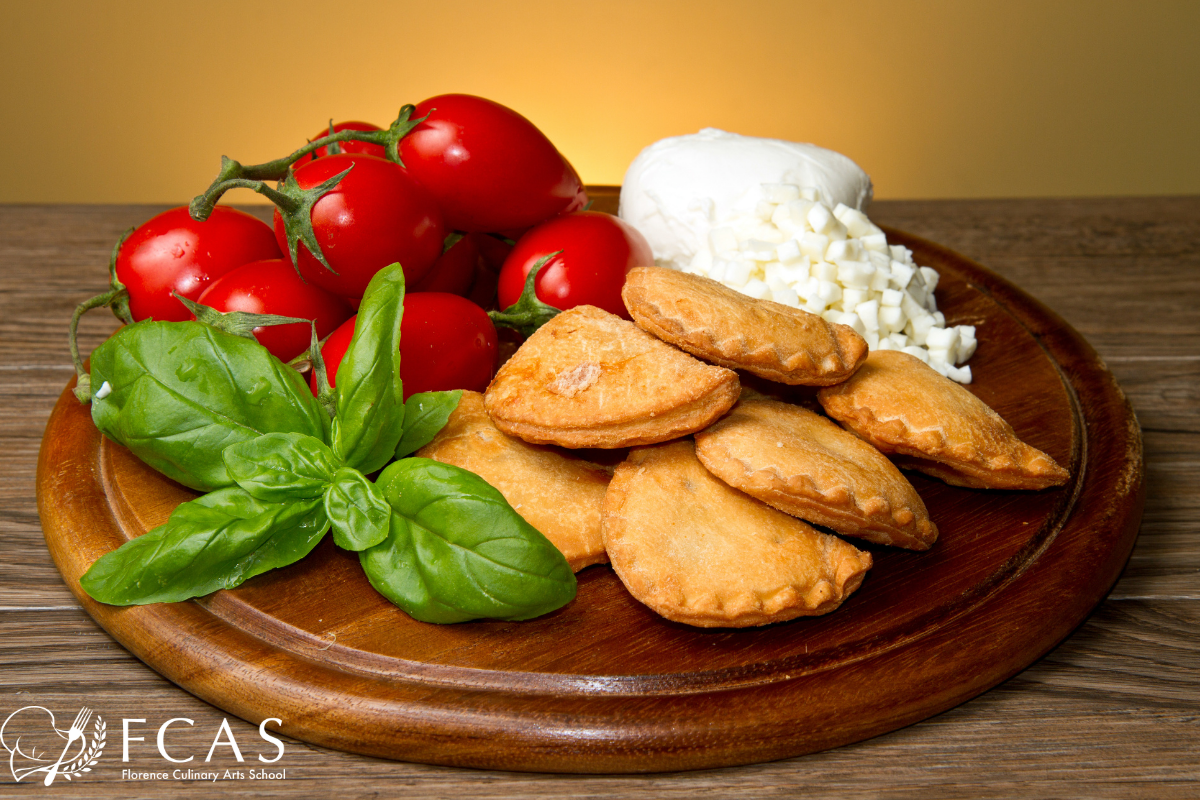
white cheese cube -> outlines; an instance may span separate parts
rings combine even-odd
[[[892,258],[903,263],[912,264],[911,251],[901,245],[890,245],[889,249],[890,249]]]
[[[902,309],[897,306],[883,306],[879,308],[878,316],[880,329],[885,329],[890,332],[903,330],[907,322],[907,318]]]
[[[843,292],[842,299],[843,309],[847,311],[854,311],[857,305],[865,302],[868,298],[868,292],[862,289],[850,288],[846,287],[843,281]]]
[[[972,381],[971,367],[968,365],[948,370],[948,377],[961,384],[970,384]]]
[[[867,262],[838,260],[837,264],[838,270],[838,280],[848,287],[863,289],[869,288],[870,279],[874,271]]]
[[[894,285],[899,289],[905,289],[911,281],[915,271],[914,267],[897,260],[892,260],[890,266]]]
[[[902,350],[909,345],[909,338],[902,333],[896,332],[889,335],[888,338],[892,345],[892,349]]]
[[[765,221],[770,220],[775,210],[775,204],[769,200],[759,200],[755,208],[755,214],[760,220]]]
[[[830,241],[828,237],[814,232],[809,231],[804,233],[799,237],[798,241],[802,254],[809,256],[813,261],[823,260]]]
[[[777,260],[776,255],[776,244],[774,243],[757,239],[750,239],[742,244],[740,251],[743,256],[752,260],[764,262]]]
[[[823,313],[827,305],[823,299],[815,293],[809,297],[803,308],[805,310],[811,313],[818,314]]]
[[[755,226],[747,230],[746,240],[757,240],[769,242],[773,244],[783,243],[789,236],[771,223],[767,222]]]
[[[764,183],[761,186],[766,199],[770,202],[776,204],[780,204],[795,200],[800,198],[800,187],[793,184]]]
[[[789,239],[775,246],[776,256],[779,261],[785,263],[791,263],[798,262],[803,256],[800,249],[799,243],[794,239]]]
[[[709,241],[712,252],[716,254],[724,254],[733,253],[738,250],[738,242],[737,237],[732,228],[726,227],[712,229],[709,235]]]
[[[878,252],[890,257],[886,236],[882,233],[876,233],[859,236],[863,247],[869,250]]]
[[[825,256],[825,260],[830,261],[846,260],[847,261],[858,261],[862,260],[862,250],[861,246],[857,240],[847,239],[846,240],[832,241],[826,251]]]
[[[878,332],[869,330],[862,334],[867,343],[870,351],[879,349],[880,341]]]
[[[846,226],[849,236],[857,238],[870,233],[871,222],[862,212],[839,203],[834,212],[835,217]]]
[[[939,275],[936,270],[929,267],[918,267],[924,281],[928,292],[932,293],[935,290],[939,280]]]
[[[811,274],[818,279],[822,281],[835,281],[837,278],[837,266],[823,261],[819,261],[814,263],[811,269]]]
[[[707,249],[700,249],[693,257],[688,267],[688,272],[705,276],[709,276],[710,271],[713,261],[712,253]]]
[[[842,294],[842,289],[836,282],[825,280],[821,280],[818,285],[817,294],[828,305],[832,305],[841,300]]]
[[[911,331],[909,334],[913,343],[917,345],[923,345],[926,343],[928,332],[934,327],[935,321],[930,315],[924,314],[923,310],[918,310],[923,316],[917,316],[909,315],[909,321],[908,325],[911,325]]]
[[[910,345],[902,348],[903,352],[907,353],[916,357],[928,364],[930,360],[928,353],[924,348]]]
[[[864,252],[868,261],[877,269],[890,273],[890,259],[888,255],[883,252],[864,248]]]
[[[816,204],[809,209],[807,216],[807,221],[814,232],[825,235],[830,227],[837,222],[828,208],[822,205]]]
[[[869,285],[872,291],[877,292],[884,292],[889,288],[891,275],[889,268],[880,269],[876,268],[870,281]]]
[[[845,312],[840,312],[834,321],[840,324],[845,325],[853,329],[860,335],[864,334],[866,331],[863,321],[859,318],[857,314]]]
[[[882,291],[882,295],[880,301],[881,306],[900,308],[905,293],[898,290],[889,288]]]
[[[896,346],[889,336],[879,336],[877,345],[871,347],[871,349],[884,350],[892,350],[903,349]]]
[[[723,282],[732,287],[740,289],[750,280],[753,267],[753,262],[742,260],[736,261],[727,261]]]
[[[935,324],[939,327],[945,327],[945,318],[943,312],[934,312],[932,315],[935,321]]]
[[[947,349],[931,347],[927,347],[931,364],[937,363],[944,366],[950,363],[950,354]]]
[[[789,286],[784,286],[772,290],[772,299],[776,302],[795,308],[800,308],[800,300],[797,292]]]
[[[813,187],[801,187],[801,198],[814,202],[820,202],[822,198],[820,191]]]
[[[743,293],[756,299],[765,299],[771,296],[771,291],[766,283],[755,278],[748,281],[740,290]]]
[[[926,346],[932,350],[937,349],[944,350],[948,352],[956,348],[959,340],[959,331],[955,328],[948,328],[934,327],[929,330],[926,337]]]
[[[878,318],[879,304],[875,299],[855,304],[854,311],[861,320],[866,331],[878,332],[880,326]],[[851,290],[847,290],[844,294],[844,305],[845,303],[845,296]]]

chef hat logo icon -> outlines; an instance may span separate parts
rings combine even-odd
[[[49,709],[39,706],[26,706],[10,714],[0,726],[0,743],[9,754],[10,771],[15,781],[42,779],[44,785],[49,786],[58,778],[71,780],[91,771],[102,755],[106,737],[106,722],[89,707],[82,707],[68,726],[60,727],[56,722],[55,715]]]

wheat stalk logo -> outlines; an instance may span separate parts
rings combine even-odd
[[[58,776],[71,781],[90,771],[100,758],[106,743],[106,722],[86,706],[80,710],[69,729],[63,730],[56,727],[53,713],[41,706],[28,706],[11,713],[0,727],[0,743],[10,754],[10,771],[17,782],[36,774],[44,773],[43,783],[49,787]],[[66,741],[56,759],[51,752],[39,751],[36,745],[23,746],[21,730],[38,727],[35,721],[39,714],[45,715],[53,732]],[[78,741],[80,750],[71,756]],[[14,724],[14,719],[19,717],[20,721]]]

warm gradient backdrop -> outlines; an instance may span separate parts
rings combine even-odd
[[[748,134],[809,141],[847,153],[873,175],[877,198],[1197,193],[1200,185],[1200,2],[1103,2],[1099,0],[707,1],[702,0],[446,2],[226,2],[4,1],[0,40],[3,169],[0,202],[181,202],[205,188],[224,153],[249,163],[283,155],[320,129],[330,117],[389,123],[400,105],[450,90],[479,94],[514,107],[542,128],[591,183],[617,183],[638,150],[659,138],[713,126]],[[257,196],[239,191],[231,201],[253,201]]]

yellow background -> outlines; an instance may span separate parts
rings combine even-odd
[[[511,106],[542,127],[589,183],[617,183],[639,149],[660,138],[713,126],[748,134],[814,142],[850,155],[873,176],[877,198],[1197,193],[1200,189],[1200,2],[1100,2],[1096,0],[837,2],[654,0],[627,1],[445,2],[85,2],[0,2],[0,107],[4,116],[0,202],[183,202],[206,187],[224,153],[250,164],[285,154],[319,130],[330,117],[388,124],[401,104],[451,90],[479,94]],[[229,200],[251,202],[258,197],[238,191]]]

